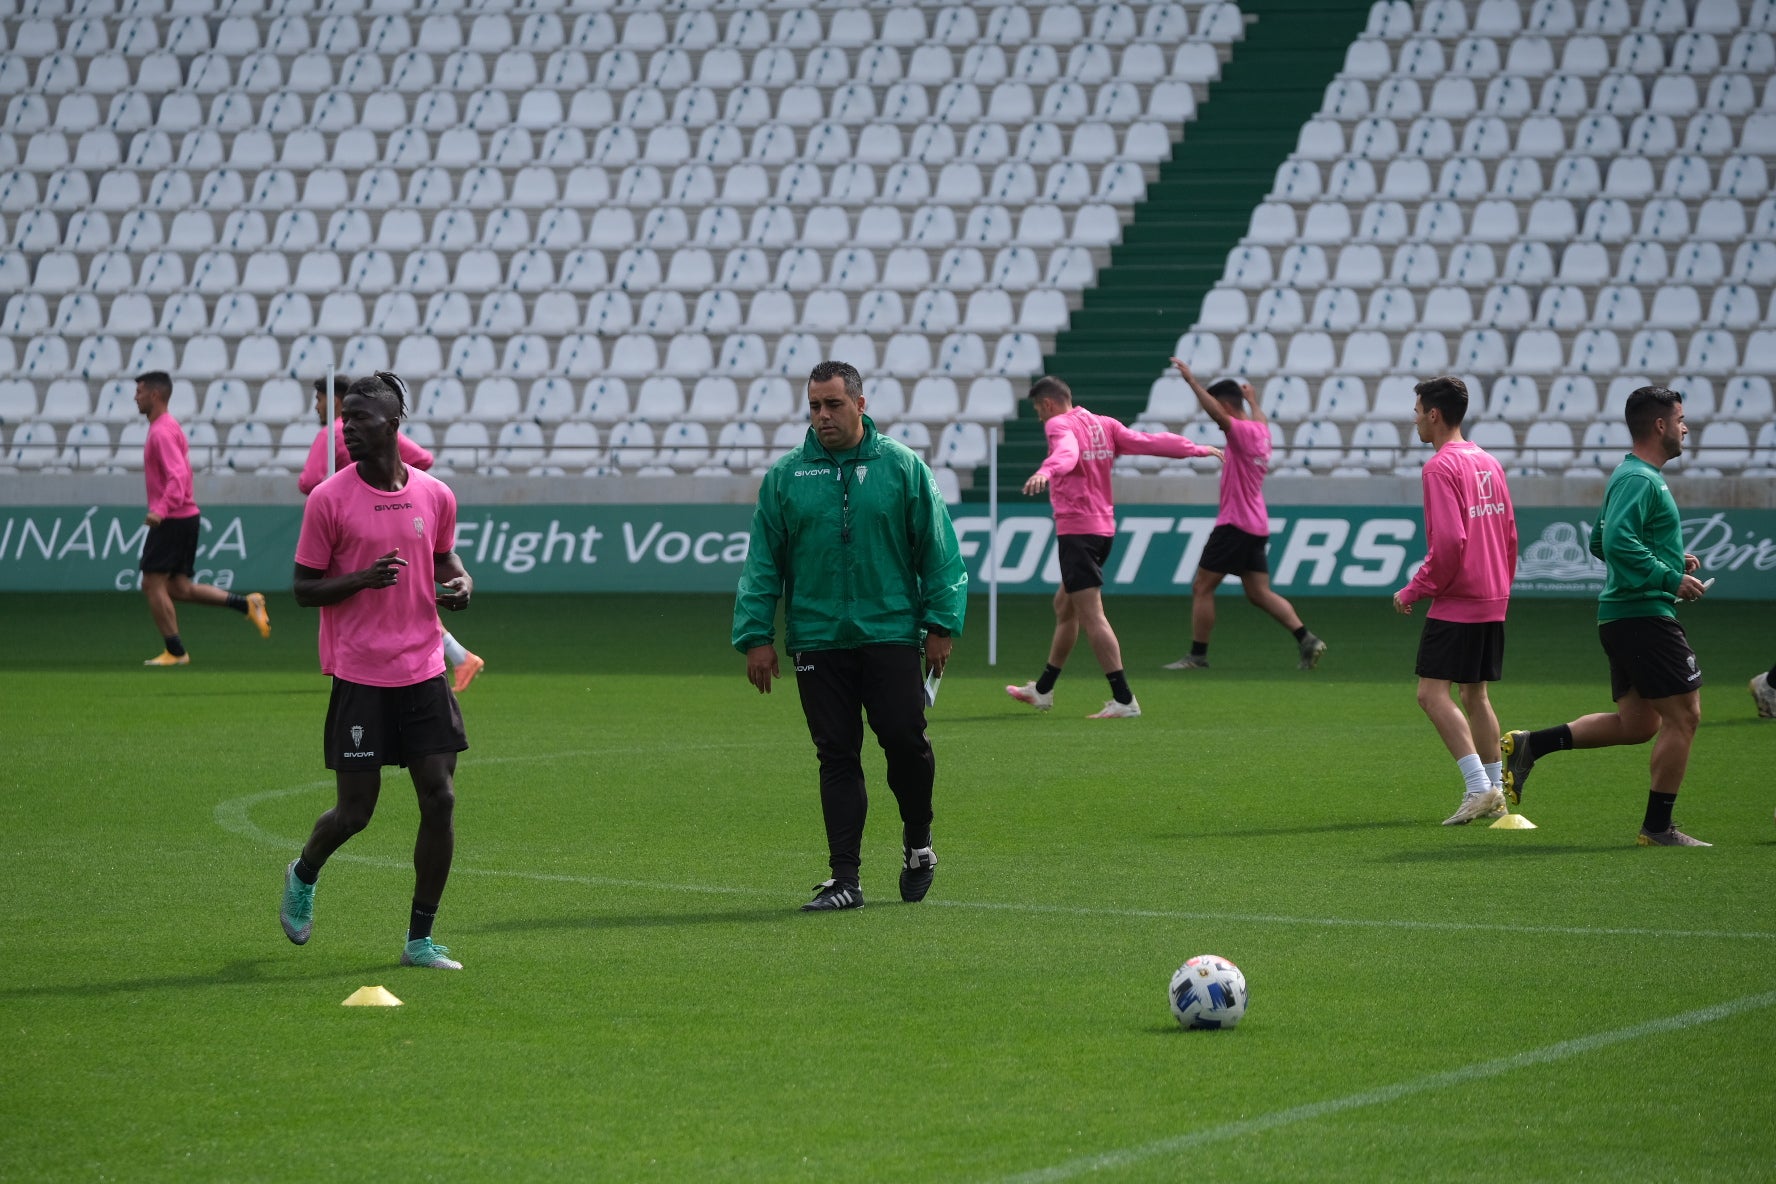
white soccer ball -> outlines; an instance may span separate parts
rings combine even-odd
[[[1248,992],[1245,976],[1234,963],[1213,954],[1194,957],[1185,962],[1171,977],[1168,994],[1171,1012],[1185,1029],[1226,1029],[1236,1026],[1248,1007]]]

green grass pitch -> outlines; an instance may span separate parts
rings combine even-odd
[[[939,761],[936,886],[922,906],[897,900],[898,827],[873,741],[865,747],[876,807],[865,842],[865,910],[826,916],[795,911],[825,871],[813,756],[791,682],[762,698],[746,684],[723,597],[485,597],[452,624],[490,667],[462,701],[472,744],[458,771],[458,858],[436,933],[468,966],[460,975],[398,968],[416,810],[404,774],[389,775],[379,815],[324,871],[312,943],[291,947],[274,917],[282,869],[332,794],[318,743],[327,685],[314,669],[314,616],[275,594],[270,642],[224,611],[183,608],[190,669],[141,670],[157,643],[139,596],[1,596],[0,710],[0,1180],[1119,1181],[1770,1180],[1776,1169],[1776,825],[1776,722],[1757,721],[1744,681],[1776,658],[1769,604],[1701,604],[1684,613],[1710,685],[1678,819],[1712,850],[1637,849],[1648,749],[1561,754],[1537,767],[1522,808],[1540,829],[1443,828],[1459,779],[1415,701],[1411,668],[1421,618],[1398,618],[1385,599],[1298,602],[1330,648],[1319,671],[1296,672],[1291,640],[1236,596],[1224,598],[1210,672],[1160,671],[1188,642],[1186,601],[1109,597],[1143,719],[1087,722],[1108,691],[1082,644],[1044,717],[1003,695],[1040,670],[1052,621],[1044,598],[1006,599],[998,668],[988,667],[982,595],[929,724]],[[1517,604],[1497,703],[1504,726],[1545,726],[1609,704],[1588,603]],[[1182,1033],[1165,1008],[1166,978],[1185,957],[1212,951],[1237,961],[1251,981],[1251,1011],[1234,1032]],[[350,991],[385,984],[405,1007],[342,1009]]]

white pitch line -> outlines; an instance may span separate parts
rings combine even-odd
[[[1525,1068],[1557,1062],[1625,1042],[1675,1032],[1776,1005],[1775,990],[1619,1029],[1567,1040],[1523,1052],[1337,1098],[1294,1107],[1136,1146],[1073,1159],[1045,1168],[1002,1178],[1001,1184],[1048,1184],[1091,1173],[1111,1171],[1199,1146],[1262,1133],[1359,1108],[1383,1105],[1414,1095],[1464,1085]]]
[[[1454,920],[1441,921],[1383,918],[1307,917],[1290,915],[1136,909],[1027,903],[927,899],[927,906],[1079,917],[1100,917],[1333,928],[1353,928],[1593,937],[1646,937],[1664,940],[1715,939],[1754,941],[1776,941],[1776,932],[1654,928],[1529,925]],[[782,892],[772,889],[719,885],[673,883],[621,878],[458,866],[453,874],[521,879],[536,882],[716,895],[781,898]],[[316,790],[333,788],[333,780],[318,780],[223,801],[214,808],[215,820],[223,829],[266,845],[291,848],[302,841],[272,834],[255,824],[249,812],[257,804]],[[341,849],[332,858],[367,866],[401,870],[411,866],[410,862],[362,855]],[[598,755],[599,749],[546,755],[483,758],[476,763],[492,764]]]
[[[1102,916],[1258,924],[1447,931],[1482,931],[1532,935],[1539,934],[1574,936],[1622,936],[1672,938],[1719,938],[1745,940],[1776,940],[1776,932],[1760,931],[1689,930],[1636,927],[1602,927],[1519,925],[1505,923],[1374,918],[1308,917],[1290,915],[1126,909],[1058,905],[929,900],[935,906],[1087,916]]]

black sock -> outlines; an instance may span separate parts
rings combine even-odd
[[[412,902],[407,940],[412,941],[430,937],[438,908],[438,904],[423,905],[417,899]]]
[[[1306,637],[1308,631],[1305,625],[1304,625],[1292,631],[1293,638],[1299,643]]]
[[[302,882],[311,886],[317,881],[321,867],[309,863],[304,856],[299,855],[293,870],[295,876]]]
[[[1197,641],[1193,640],[1191,645],[1190,656],[1205,657],[1208,651],[1209,643],[1205,641]]]
[[[248,604],[246,598],[238,594],[228,592],[225,607],[245,615],[248,611]]]
[[[1566,724],[1530,732],[1528,739],[1529,754],[1532,760],[1538,760],[1549,752],[1572,750],[1573,746],[1573,739],[1570,726]]]
[[[1035,685],[1036,693],[1045,695],[1051,691],[1062,672],[1061,668],[1050,665],[1045,665],[1044,670]]]
[[[1770,670],[1766,675],[1767,682],[1771,687],[1776,687],[1776,665],[1773,665]]]
[[[1663,832],[1671,828],[1672,813],[1677,794],[1663,794],[1649,791],[1647,808],[1643,822],[1643,829],[1654,834]]]
[[[175,633],[164,638],[166,651],[175,657],[184,656],[187,652],[179,635]]]
[[[1129,687],[1123,670],[1117,670],[1106,675],[1114,698],[1116,702],[1125,706],[1133,702],[1133,694]]]
[[[931,847],[931,831],[929,825],[924,828],[921,841],[915,842],[911,833],[903,825],[903,846],[909,850],[918,850]]]

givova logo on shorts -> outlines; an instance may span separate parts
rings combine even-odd
[[[344,758],[364,758],[376,756],[375,751],[362,751],[362,744],[365,728],[361,725],[353,725],[349,728],[353,748],[359,751],[348,751],[341,754]]]

